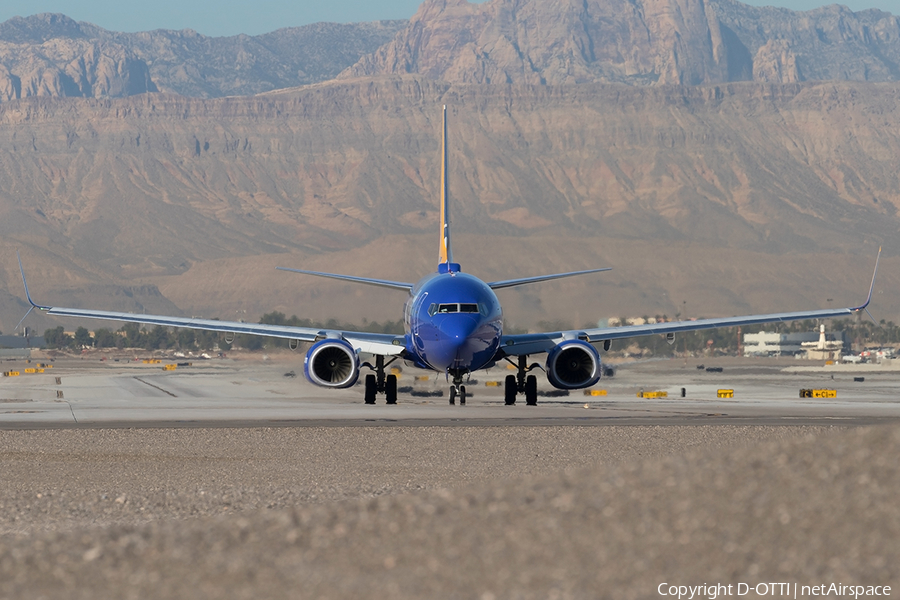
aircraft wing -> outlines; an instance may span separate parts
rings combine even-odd
[[[548,275],[491,282],[487,284],[492,290],[501,289],[534,283],[543,282],[563,278],[612,270],[612,268],[601,268],[563,273],[552,274]]]
[[[394,289],[399,289],[409,291],[413,288],[413,284],[409,283],[386,280],[367,278],[356,276],[345,275],[281,267],[275,267],[279,270],[341,280]]]
[[[86,318],[113,321],[126,322],[222,332],[226,333],[265,336],[308,342],[313,342],[330,336],[339,335],[356,349],[361,352],[384,355],[400,355],[405,349],[405,337],[401,335],[322,329],[280,325],[262,324],[154,315],[45,306],[35,303],[30,295],[21,260],[17,251],[17,256],[27,299],[31,306],[22,321],[29,315],[32,310],[37,309],[49,315]]]
[[[756,315],[669,322],[652,324],[541,333],[513,335],[504,335],[501,340],[501,349],[509,356],[547,352],[565,339],[581,339],[596,344],[609,340],[625,339],[655,334],[665,334],[744,325],[784,322],[809,319],[820,319],[855,315],[861,309],[851,308]]]
[[[296,340],[304,342],[313,342],[326,337],[330,334],[338,334],[356,349],[362,352],[385,355],[401,354],[405,347],[405,338],[401,335],[321,329],[280,325],[262,324],[142,314],[55,307],[33,306],[49,315],[86,318],[203,330],[214,331],[225,333],[265,336]]]
[[[867,309],[872,297],[881,249],[879,249],[872,280],[866,301],[860,306],[844,308],[777,313],[705,319],[613,327],[529,334],[505,335],[501,338],[501,350],[509,356],[547,352],[562,341],[569,339],[581,339],[596,344],[610,340],[623,339],[655,334],[667,334],[735,326],[852,316]]]

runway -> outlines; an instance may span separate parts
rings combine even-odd
[[[488,387],[488,382],[500,382],[510,371],[501,368],[475,374],[468,386],[470,396],[465,406],[449,406],[446,396],[447,385],[439,376],[417,382],[420,371],[410,369],[400,374],[401,395],[397,406],[363,404],[361,384],[343,391],[317,388],[302,378],[302,357],[292,355],[265,361],[256,356],[198,361],[171,371],[163,371],[161,364],[145,364],[139,361],[100,361],[98,357],[58,359],[44,373],[24,374],[29,364],[4,363],[4,370],[18,369],[23,375],[0,379],[0,429],[162,427],[467,426],[569,426],[727,424],[831,424],[870,425],[900,419],[900,371],[867,371],[863,381],[854,381],[854,372],[821,370],[800,372],[780,360],[719,359],[723,372],[707,372],[698,359],[619,364],[614,377],[603,379],[595,388],[607,395],[590,397],[577,390],[560,397],[541,397],[537,407],[503,405],[502,387]],[[827,389],[835,391],[836,398],[799,398],[800,389]],[[666,392],[666,398],[638,398],[640,392]],[[734,398],[717,398],[718,390],[733,390]],[[543,391],[553,390],[542,376],[538,387]],[[422,395],[444,391],[444,397]]]

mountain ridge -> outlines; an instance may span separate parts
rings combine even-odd
[[[893,81],[900,79],[900,18],[876,9],[855,13],[838,4],[802,13],[771,7],[754,7],[732,0],[561,0],[550,3],[539,0],[496,0],[474,5],[464,0],[425,0],[407,26],[395,38],[342,73],[342,77],[413,73],[454,83],[560,84],[594,82],[636,85],[703,85],[749,80],[777,83],[823,80]]]
[[[323,23],[281,29],[257,36],[206,37],[190,29],[120,33],[49,12],[0,22],[0,102],[31,96],[119,97],[157,91],[207,98],[260,93],[326,81],[334,77],[415,74],[452,83],[550,84],[621,83],[632,85],[703,85],[741,81],[781,83],[835,80],[880,82],[900,80],[900,17],[876,9],[854,12],[837,4],[803,12],[773,7],[755,7],[733,0],[494,0],[476,5],[463,0],[425,0],[411,20],[345,24]]]
[[[250,95],[274,89],[297,86],[330,79],[365,53],[373,50],[392,36],[402,23],[395,21],[350,24],[318,23],[305,26],[284,28],[257,36],[242,35],[218,38],[204,36],[192,30],[158,30],[134,33],[111,32],[90,23],[77,22],[62,14],[45,13],[28,17],[17,17],[0,24],[0,102],[31,96],[79,97],[120,97],[155,91],[172,92],[194,97],[218,97],[232,95]],[[83,64],[91,65],[95,54],[109,61],[117,59],[116,68],[108,68],[99,73],[88,70],[77,81],[123,80],[119,88],[111,89],[72,85],[69,81],[85,70]],[[122,62],[137,72],[133,75],[122,72]]]

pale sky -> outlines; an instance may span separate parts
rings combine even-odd
[[[298,26],[321,21],[344,22],[357,22],[387,19],[409,19],[415,12],[421,0],[158,0],[137,2],[126,0],[0,0],[0,23],[14,16],[26,16],[43,12],[62,13],[78,21],[86,21],[113,31],[131,32],[158,29],[180,29],[189,28],[209,36],[222,36],[243,33],[254,35],[271,31],[283,27]],[[796,10],[807,10],[833,3],[826,0],[743,0],[748,4],[781,6]],[[856,11],[872,8],[877,8],[900,15],[900,0],[845,0],[840,3]]]

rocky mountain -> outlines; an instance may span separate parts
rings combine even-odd
[[[44,302],[249,319],[272,310],[314,318],[341,318],[398,319],[400,300],[386,292],[274,272],[276,264],[412,281],[435,267],[440,105],[451,107],[451,185],[457,257],[465,267],[490,280],[600,266],[617,268],[600,276],[508,291],[503,299],[510,322],[527,326],[557,316],[574,325],[625,315],[728,315],[855,303],[866,288],[875,248],[900,232],[900,95],[897,17],[876,11],[856,13],[834,6],[804,13],[746,6],[732,0],[494,0],[478,5],[458,0],[427,0],[409,24],[318,25],[253,37],[205,38],[192,32],[113,33],[52,14],[0,24],[0,91],[0,179],[0,329],[9,330],[25,312],[14,249],[20,247],[31,271],[33,291]],[[887,245],[881,290],[898,284],[896,250]],[[897,320],[900,295],[877,295],[880,317]],[[320,81],[349,66],[337,80]]]
[[[46,14],[27,19],[15,18],[0,25],[0,102],[31,96],[72,97],[119,97],[157,91],[145,62],[126,46],[92,34],[103,30],[87,24],[78,24],[63,16]]]
[[[527,325],[562,314],[578,324],[612,316],[665,313],[728,314],[856,302],[865,289],[876,247],[898,234],[900,119],[899,84],[828,83],[634,87],[614,84],[488,86],[446,83],[410,76],[333,82],[263,96],[206,100],[154,94],[111,100],[32,98],[0,105],[0,231],[5,258],[0,279],[10,298],[22,295],[12,246],[19,246],[32,269],[33,291],[45,302],[74,302],[69,290],[82,290],[75,300],[89,306],[110,305],[109,288],[90,299],[91,286],[157,286],[164,298],[190,314],[249,319],[273,309],[315,318],[355,318],[364,304],[367,319],[397,319],[401,299],[362,287],[315,281],[274,271],[276,264],[411,281],[435,268],[441,103],[451,106],[451,188],[458,257],[466,269],[494,279],[597,266],[617,267],[600,277],[512,291],[505,300],[510,321]],[[10,299],[0,319],[7,330],[25,311]],[[900,309],[900,299],[887,295],[877,298],[886,319]],[[131,300],[123,293],[116,302],[148,305],[152,298]],[[883,290],[897,279],[886,266]]]
[[[465,0],[426,0],[404,30],[392,40],[345,71],[344,77],[413,73],[454,83],[565,84],[592,82],[617,82],[632,85],[698,85],[750,80],[780,83],[820,80],[888,81],[900,80],[900,18],[876,9],[855,13],[837,4],[802,13],[774,7],[753,7],[734,0],[497,0],[474,5]]]
[[[757,81],[782,82],[825,80],[872,81],[900,81],[900,17],[875,9],[853,12],[844,6],[833,4],[809,12],[798,12],[776,7],[755,7],[733,0],[712,0],[720,27],[727,37],[736,36],[746,52],[738,48],[748,69],[747,57],[752,60],[753,79]]]
[[[773,7],[753,7],[734,0],[495,0],[476,5],[462,0],[425,0],[412,20],[349,24],[323,23],[284,29],[257,36],[207,37],[190,30],[116,33],[57,14],[41,14],[0,23],[0,101],[32,96],[120,97],[159,90],[203,98],[253,94],[325,81],[343,72],[342,77],[412,73],[453,83],[558,84],[619,82],[631,85],[695,85],[742,81],[785,83],[820,80],[900,81],[900,18],[876,9],[855,13],[837,4],[802,13]]]
[[[329,79],[390,39],[405,22],[388,21],[356,24],[319,23],[303,27],[287,28],[257,36],[207,37],[190,30],[175,31],[163,30],[135,33],[113,32],[57,14],[42,14],[24,18],[14,18],[0,25],[0,101],[33,96],[120,97],[155,91],[171,92],[194,97],[216,97],[232,95],[248,95],[275,89],[302,85]]]

